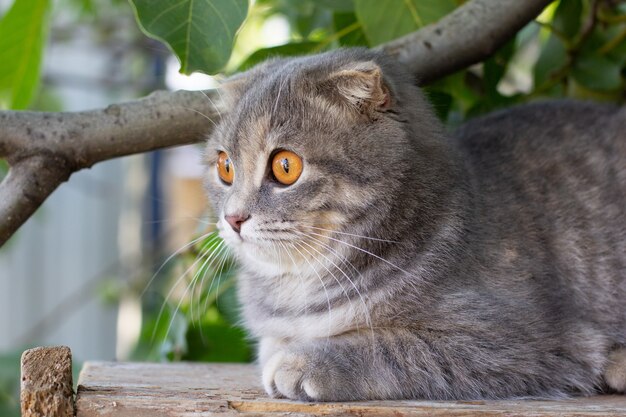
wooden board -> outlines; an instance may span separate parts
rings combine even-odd
[[[223,416],[375,416],[505,416],[509,417],[544,416],[626,416],[626,396],[601,396],[560,401],[456,401],[452,402],[424,401],[380,401],[345,403],[308,403],[268,398],[261,386],[257,368],[253,365],[227,364],[162,364],[91,362],[85,364],[79,378],[76,406],[78,417],[110,416],[119,417],[194,417],[218,415]]]

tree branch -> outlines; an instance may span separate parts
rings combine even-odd
[[[216,92],[179,92],[156,92],[146,98],[110,106],[106,109],[69,113],[52,113],[0,111],[0,157],[5,157],[11,167],[9,173],[0,185],[0,247],[4,244],[56,188],[76,171],[107,159],[200,141],[210,132],[220,113],[213,103]],[[438,22],[380,47],[384,51],[406,65],[422,84],[429,82],[487,58],[541,11],[552,0],[471,0]]]
[[[11,169],[0,185],[0,246],[6,242],[10,237],[60,184],[68,179],[73,172],[89,167],[98,162],[117,157],[173,146],[193,143],[203,139],[212,126],[211,120],[218,120],[218,111],[211,103],[213,93],[202,94],[197,92],[180,91],[176,92],[156,92],[145,98],[120,104],[112,105],[104,109],[80,112],[50,113],[10,111],[0,112],[0,156],[6,157]]]
[[[34,212],[56,188],[60,184],[68,179],[72,171],[66,160],[49,155],[34,155],[33,157],[25,159],[12,167],[0,186],[0,216],[3,220],[0,226],[0,242],[6,241]]]
[[[421,85],[426,84],[488,58],[509,40],[524,26],[554,0],[471,0],[434,24],[383,45],[379,48],[399,60],[414,74]]]

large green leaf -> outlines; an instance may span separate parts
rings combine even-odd
[[[618,38],[623,28],[616,26],[594,30],[587,38],[582,47],[578,50],[572,71],[572,75],[578,84],[587,89],[603,92],[619,91],[623,90],[623,84],[622,69],[626,60],[624,53],[626,50],[626,40],[619,43],[615,43],[610,51],[604,52],[604,47],[608,44],[613,42],[613,39]]]
[[[323,7],[329,8],[337,11],[344,12],[350,12],[354,10],[354,4],[353,0],[317,0],[317,4]]]
[[[248,6],[248,0],[167,0],[156,2],[149,0],[131,0],[138,23],[146,34],[167,44],[178,57],[181,63],[181,72],[188,74],[195,71],[214,73],[220,70],[227,62],[230,56],[236,32],[243,22],[247,14]]]
[[[377,45],[391,40],[416,30],[428,24],[435,22],[453,10],[456,4],[454,0],[355,0],[355,12],[371,45]]]
[[[556,37],[551,35],[543,46],[536,64],[534,68],[534,80],[535,88],[543,88],[551,79],[556,72],[563,68],[566,63],[568,58],[566,48],[562,41]]]
[[[583,4],[582,0],[566,0],[560,2],[553,19],[552,25],[564,35],[570,39],[577,35],[580,29],[582,22]]]
[[[617,90],[622,88],[621,68],[619,64],[602,56],[582,56],[575,63],[572,73],[574,79],[582,85],[592,90],[605,91]]]
[[[0,21],[0,108],[23,109],[29,105],[38,86],[43,45],[47,34],[47,23],[49,0],[16,0],[11,8]]]
[[[369,46],[363,30],[354,13],[347,13],[337,12],[333,14],[333,24],[335,31],[335,33],[341,35],[337,37],[338,43],[342,46]]]
[[[555,12],[551,25],[561,36],[551,33],[546,41],[543,45],[537,62],[534,69],[534,82],[536,88],[542,88],[545,84],[550,82],[551,77],[565,66],[568,58],[567,49],[570,46],[565,43],[571,43],[577,34],[580,27],[581,15],[583,9],[581,0],[569,0],[560,2]]]

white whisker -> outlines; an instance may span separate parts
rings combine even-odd
[[[209,305],[209,301],[214,282],[216,277],[219,274],[218,265],[221,265],[222,261],[228,254],[228,248],[225,244],[220,248],[219,253],[216,253],[215,259],[211,265],[212,267],[215,260],[217,260],[213,274],[211,278],[211,282],[207,291],[206,290],[207,295],[204,302],[203,311],[207,311]],[[216,299],[219,291],[219,285],[215,291]],[[219,284],[219,278],[217,283]]]
[[[284,77],[281,81],[280,85],[279,86],[279,90],[276,97],[271,116],[274,117],[282,91],[284,84],[288,79],[288,77]]]
[[[210,117],[199,111],[195,109],[183,106],[184,109],[188,110],[193,111],[199,114],[211,122],[214,126],[215,127],[217,127],[217,125]]]
[[[271,245],[276,250],[278,257],[277,255],[278,263],[278,274],[277,274],[280,278],[282,275],[282,260],[281,247],[276,244],[276,242],[272,242]],[[279,284],[278,286],[277,293],[281,294],[284,279],[279,279]]]
[[[328,305],[328,323],[327,340],[327,344],[330,337],[332,321],[332,311],[330,298],[326,287],[322,278],[317,270],[300,250],[295,246],[293,246],[296,251],[300,254],[300,256],[304,258],[309,265],[314,271],[318,278],[324,290]],[[297,244],[305,251],[307,250],[300,245],[299,242],[294,242]],[[312,258],[317,260],[313,255]]]
[[[402,242],[396,241],[383,239],[371,237],[355,234],[345,232],[341,232],[336,230],[327,229],[315,226],[307,225],[300,225],[303,227],[312,228],[310,229],[315,229],[328,232],[333,233],[355,237],[356,237],[369,240],[382,242],[389,243],[400,243]]]
[[[173,324],[175,318],[179,311],[183,301],[184,301],[188,292],[192,285],[187,285],[186,289],[180,298],[179,302],[178,302],[166,331],[166,338],[169,333]],[[204,268],[210,258],[215,259],[215,253],[217,252],[212,252],[204,262],[203,265],[199,270],[200,271]],[[203,257],[207,255],[211,249],[209,249],[204,253]],[[198,276],[194,274],[194,280]],[[197,260],[192,267],[198,262]],[[220,241],[220,245],[224,244]]]
[[[210,260],[218,250],[222,247],[224,242],[222,241],[217,244],[217,245],[212,247],[207,250],[207,255],[210,250],[211,254],[206,257],[206,259],[200,267],[199,267],[191,281],[192,288],[190,306],[190,315],[193,324],[193,307],[194,295],[196,291],[196,285],[198,281],[199,274],[202,273],[202,278],[200,283],[199,290],[202,291],[204,280],[208,271],[207,265]],[[200,323],[200,310],[198,316],[198,323]],[[212,243],[215,243],[215,239]]]
[[[357,293],[363,306],[363,310],[366,316],[366,324],[371,328],[372,326],[368,308],[364,298],[358,288],[354,282],[338,265],[325,255],[318,250],[313,246],[304,241],[301,242],[308,246],[333,265],[350,283]],[[350,301],[350,297],[346,294],[346,295]]]
[[[170,260],[183,251],[189,247],[193,245],[199,241],[209,236],[215,232],[211,231],[187,243],[181,247],[168,257],[160,266],[150,279],[146,285],[144,289],[140,295],[140,298],[144,296],[147,290],[154,280],[159,273]]]
[[[344,256],[338,252],[333,248],[329,245],[314,237],[309,235],[304,235],[309,239],[325,248],[333,254],[345,265],[346,261],[358,275],[363,279],[363,277],[359,270]],[[350,278],[346,276],[350,282],[357,292],[360,298],[363,305],[364,310],[366,317],[366,323],[371,331],[370,336],[371,336],[372,348],[374,347],[375,343],[373,335],[374,335],[373,325],[369,309],[363,299],[361,292]],[[359,332],[358,322],[357,324],[357,332]],[[339,270],[343,273],[341,269]]]
[[[196,260],[187,269],[176,281],[166,296],[157,316],[156,323],[159,323],[165,308],[169,299],[179,284],[196,265],[210,252],[210,249],[205,249],[210,244],[205,242],[205,245],[201,248],[200,253],[196,258]],[[174,317],[173,315],[166,333],[166,337],[169,332]],[[156,325],[152,337],[153,341],[156,334]],[[185,295],[188,290],[189,286],[187,288],[184,294]],[[185,297],[183,296],[181,299]]]
[[[218,305],[219,301],[220,287],[221,279],[227,259],[228,259],[228,249],[226,246],[226,249],[219,264],[217,275],[218,279],[217,287],[216,292],[216,306]]]
[[[200,91],[209,101],[213,107],[217,112],[221,120],[223,117],[218,107],[210,97],[210,96],[206,94],[203,90],[200,90]]]
[[[353,248],[374,257],[403,272],[411,276],[415,275],[409,272],[387,260],[373,253],[344,241],[327,236],[317,233],[311,232],[311,234],[317,236],[335,241],[343,244]]]
[[[279,241],[283,246],[288,256],[291,260],[293,264],[294,268],[294,270],[297,270],[298,269],[297,264],[291,254],[285,243]],[[307,313],[308,309],[308,304],[305,300],[305,306],[304,310],[305,314]],[[302,281],[302,277],[298,274],[296,274],[301,281]]]

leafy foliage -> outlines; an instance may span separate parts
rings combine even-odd
[[[20,384],[19,380],[20,370],[20,360],[21,352],[9,352],[0,355],[0,415],[7,417],[17,417],[20,415],[19,396],[19,390]]]
[[[47,19],[49,4],[49,0],[17,0],[0,21],[0,68],[0,109],[26,109],[32,99],[38,85],[42,51],[47,32]]]
[[[161,1],[155,8],[155,2],[150,0],[131,0],[139,24],[146,35],[167,43],[180,59],[181,67],[181,72],[188,74],[195,71],[213,73],[221,69],[228,61],[237,29],[246,17],[248,0],[205,0],[201,1],[187,0],[173,0]]]
[[[355,0],[355,13],[362,26],[370,46],[379,45],[414,31],[428,24],[435,22],[450,12],[455,9],[455,2],[451,0],[406,0],[400,2],[396,0]]]
[[[574,97],[599,99],[617,101],[623,101],[624,97],[626,57],[626,6],[623,2],[617,5],[607,2],[593,2],[581,0],[562,0],[556,8],[551,22],[545,22],[542,27],[549,32],[534,70],[535,92],[540,95],[569,95]]]
[[[139,342],[133,355],[134,360],[182,360],[224,362],[246,362],[252,360],[252,349],[243,329],[237,326],[239,322],[239,311],[234,289],[236,270],[235,265],[223,243],[215,232],[209,232],[189,249],[175,259],[171,269],[158,278],[165,278],[164,291],[157,289],[147,295],[144,299],[144,322]],[[172,285],[170,277],[174,278],[176,282]],[[165,298],[160,294],[167,292]]]

